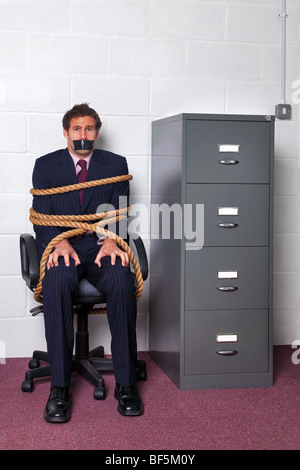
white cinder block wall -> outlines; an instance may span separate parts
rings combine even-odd
[[[126,156],[134,179],[132,183],[132,201],[148,204],[150,194],[151,120],[183,112],[206,113],[274,114],[275,104],[280,103],[280,22],[281,0],[6,0],[0,0],[0,157],[1,163],[0,208],[1,214],[0,237],[0,357],[4,348],[7,357],[30,356],[33,348],[45,348],[43,317],[32,317],[29,311],[35,303],[21,278],[18,243],[19,233],[32,230],[28,217],[31,200],[29,193],[33,163],[38,156],[65,146],[61,125],[62,116],[73,104],[86,101],[99,111],[104,124],[99,145]],[[299,163],[299,102],[295,81],[300,79],[299,58],[300,4],[295,0],[287,0],[287,101],[294,101],[292,121],[276,121],[276,145],[274,322],[275,344],[290,344],[300,336],[300,240]],[[139,304],[138,328],[139,350],[148,350],[148,283],[144,295]],[[109,351],[110,337],[105,316],[94,316],[89,319],[95,324],[91,338],[92,347],[98,343],[97,331],[105,348]]]

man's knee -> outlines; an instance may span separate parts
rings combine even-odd
[[[77,286],[78,282],[78,277],[76,268],[73,259],[70,263],[70,266],[66,266],[62,257],[59,261],[58,266],[54,266],[49,269],[46,269],[45,274],[43,281],[43,289],[47,287],[48,284],[50,287],[54,285],[59,286],[63,288],[69,287],[73,290]]]
[[[120,290],[135,291],[135,278],[128,267],[122,265],[120,258],[116,258],[116,262],[113,266],[111,263],[111,258],[109,256],[102,258],[101,262],[103,270],[105,270],[105,275],[106,283],[110,288],[115,287]]]

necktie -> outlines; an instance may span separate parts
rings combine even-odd
[[[85,160],[83,159],[78,161],[78,165],[80,165],[81,169],[78,174],[77,176],[78,180],[78,184],[79,183],[85,182],[87,175],[87,164]],[[83,192],[85,190],[81,189],[79,191],[80,206],[82,204]]]

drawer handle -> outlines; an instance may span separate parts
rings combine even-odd
[[[238,224],[236,223],[218,223],[217,226],[221,228],[234,228],[238,227]]]
[[[238,352],[237,350],[217,350],[216,353],[223,356],[233,356],[239,353]]]
[[[236,286],[220,286],[216,288],[220,291],[227,292],[232,292],[238,290],[238,287]]]
[[[228,165],[235,165],[239,163],[239,161],[238,160],[234,160],[228,159],[230,160],[225,159],[227,160],[219,160],[218,162],[219,164]]]

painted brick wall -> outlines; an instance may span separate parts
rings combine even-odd
[[[63,0],[0,0],[0,127],[1,131],[0,160],[1,165],[0,206],[0,260],[0,340],[8,357],[29,356],[34,348],[45,348],[42,316],[32,318],[29,311],[35,303],[21,278],[18,245],[19,233],[33,230],[27,216],[32,201],[29,193],[33,163],[38,156],[65,146],[61,125],[62,114],[75,103],[87,101],[100,113],[104,124],[99,145],[126,156],[134,179],[132,183],[132,201],[148,204],[150,193],[151,120],[182,112],[211,113],[274,114],[275,104],[280,103],[280,0]],[[300,336],[300,305],[299,140],[298,102],[294,102],[292,121],[276,121],[275,255],[275,326],[275,344],[289,344]],[[291,101],[295,80],[299,79],[299,47],[300,6],[297,1],[287,0],[287,99]],[[148,344],[148,287],[146,282],[144,295],[139,304],[138,328],[139,348],[146,351]],[[91,318],[105,348],[109,350],[110,338],[105,315]],[[92,347],[99,342],[94,332],[91,337]],[[147,247],[147,233],[143,233]]]

